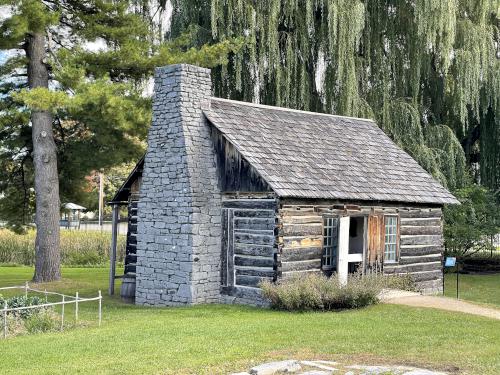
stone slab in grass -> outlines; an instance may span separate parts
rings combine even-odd
[[[446,375],[445,373],[411,367],[403,366],[377,366],[355,365],[345,366],[345,368],[350,369],[361,371],[361,375],[380,375],[384,374],[405,375]]]
[[[331,375],[335,374],[352,375],[383,375],[387,374],[396,375],[447,375],[446,373],[413,367],[406,366],[382,365],[343,365],[337,362],[327,361],[306,361],[287,360],[265,363],[251,368],[249,372],[243,372],[232,374],[233,375],[274,375],[290,373],[294,373],[297,375]]]
[[[254,367],[250,369],[250,374],[259,375],[271,375],[281,373],[294,373],[300,371],[301,367],[297,360],[287,360],[285,361],[271,362],[262,364]]]
[[[301,361],[300,363],[303,365],[317,368],[321,370],[326,370],[330,373],[334,371],[337,371],[337,368],[331,366],[337,364],[336,362],[326,361]]]

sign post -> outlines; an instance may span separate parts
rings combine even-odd
[[[459,285],[458,266],[456,261],[456,257],[446,257],[444,267],[447,268],[452,267],[456,267],[456,297],[458,300],[459,296]],[[443,275],[443,295],[444,293],[444,273]]]

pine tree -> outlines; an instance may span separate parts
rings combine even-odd
[[[85,177],[90,171],[104,169],[136,158],[143,152],[145,136],[151,115],[150,98],[144,94],[155,66],[184,62],[205,66],[213,66],[226,62],[227,54],[241,46],[241,40],[229,40],[213,45],[205,45],[195,49],[189,46],[194,30],[188,31],[169,43],[159,43],[157,39],[151,37],[151,26],[141,15],[131,11],[133,2],[96,0],[85,2],[73,0],[5,0],[0,3],[9,5],[12,14],[0,23],[1,38],[0,47],[5,50],[21,50],[21,54],[15,54],[2,66],[0,131],[3,135],[0,147],[0,163],[7,168],[1,174],[0,187],[3,196],[0,200],[0,208],[14,229],[20,230],[29,218],[32,180],[34,181],[36,237],[36,259],[34,281],[50,281],[60,278],[59,232],[60,192],[63,199],[71,198],[80,192]],[[99,48],[89,49],[89,42],[93,42]]]
[[[41,281],[56,280],[60,278],[59,227],[59,213],[60,207],[56,149],[52,129],[53,116],[49,110],[32,110],[31,116],[34,181],[37,211],[35,220],[37,228],[37,234],[35,243],[36,253],[36,263],[34,281]],[[18,4],[16,14],[6,20],[2,26],[2,47],[12,48],[21,47],[24,51],[27,62],[27,79],[28,87],[32,90],[43,88],[47,89],[49,84],[49,72],[46,62],[46,29],[57,21],[57,14],[45,11],[44,6],[41,2],[33,1],[26,1]]]

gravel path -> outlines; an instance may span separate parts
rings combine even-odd
[[[500,320],[500,309],[486,307],[461,300],[438,296],[423,296],[417,293],[400,291],[384,291],[381,295],[381,300],[385,303],[404,305],[418,307],[434,308],[456,312],[460,312],[487,317]]]

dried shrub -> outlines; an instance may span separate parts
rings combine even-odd
[[[31,310],[32,313],[23,318],[20,314],[7,314],[7,333],[9,337],[13,337],[22,335],[48,332],[53,331],[58,331],[60,328],[61,317],[52,309],[48,308],[40,308],[42,309]]]
[[[24,326],[28,334],[40,333],[58,330],[60,326],[60,316],[55,313],[52,309],[43,309],[31,315],[24,320]]]
[[[24,324],[24,320],[19,316],[11,314],[7,314],[7,335],[11,337],[27,334],[27,332],[26,328]]]
[[[60,327],[60,316],[55,312],[53,308],[47,307],[38,307],[25,310],[13,311],[9,311],[7,314],[7,331],[9,337],[43,332],[53,331]],[[45,303],[45,300],[37,296],[16,296],[9,298],[5,298],[0,295],[0,304],[2,307],[6,301],[9,308],[15,308],[40,305]]]
[[[295,276],[277,283],[265,281],[260,284],[265,298],[269,300],[272,308],[291,311],[299,311],[348,309],[364,307],[378,302],[378,296],[384,286],[384,277],[381,275],[369,275],[363,276],[359,274],[349,275],[347,284],[343,285],[339,282],[337,276],[333,275],[329,279],[325,276],[317,274],[309,274],[305,275]]]
[[[417,291],[417,287],[413,278],[409,273],[404,275],[386,275],[384,281],[384,288],[390,289],[394,289],[410,291]]]

